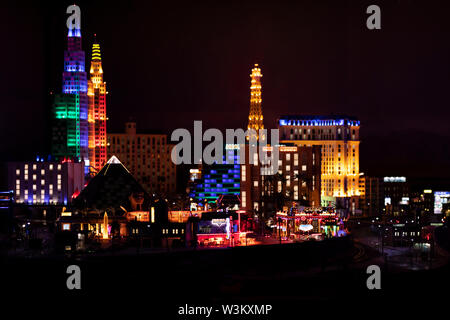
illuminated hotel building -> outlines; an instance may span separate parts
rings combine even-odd
[[[35,204],[62,204],[66,205],[71,202],[73,195],[78,193],[83,189],[85,181],[84,178],[84,162],[64,161],[60,162],[52,161],[43,161],[43,159],[37,159],[37,161],[21,162],[12,162],[8,164],[8,180],[9,188],[14,191],[15,199],[17,203]]]
[[[274,205],[273,200],[275,195],[280,195],[286,200],[284,205],[289,206],[294,202],[306,206],[320,206],[321,200],[321,150],[320,146],[305,147],[289,146],[279,146],[278,172],[274,175],[262,175],[261,172],[262,165],[257,161],[258,154],[253,155],[255,159],[253,161],[256,165],[247,162],[241,166],[241,206],[242,210],[257,212],[266,208],[270,210],[275,208],[268,208]],[[264,151],[267,151],[269,158],[273,147],[266,147]],[[246,159],[249,159],[249,149],[247,146],[246,151]]]
[[[77,29],[69,29],[67,40],[67,49],[64,53],[64,65],[62,89],[62,93],[56,94],[54,98],[52,109],[53,122],[52,131],[52,154],[56,157],[76,157],[84,160],[87,166],[89,162],[88,141],[88,95],[87,74],[85,71],[85,54],[82,48],[81,30]]]
[[[100,48],[100,45],[95,41],[92,47],[92,53],[90,71],[90,79],[88,83],[89,115],[88,113],[89,129],[89,160],[92,172],[99,172],[107,160],[106,121],[107,120],[106,113],[106,84],[103,80],[103,73]]]
[[[262,110],[261,106],[262,102],[262,98],[261,93],[262,95],[261,76],[262,78],[261,70],[258,66],[256,63],[250,76],[251,77],[250,96],[250,110],[248,120],[249,120],[247,129],[253,129],[258,133],[258,129],[264,129],[263,120]]]
[[[115,155],[136,178],[148,193],[161,193],[166,194],[176,192],[176,167],[171,158],[171,152],[174,145],[167,142],[167,135],[163,134],[141,134],[136,132],[136,122],[126,122],[125,133],[108,133],[107,138],[107,151],[109,156]]]
[[[341,116],[283,116],[279,119],[280,143],[293,143],[299,146],[322,146],[322,167],[321,188],[322,204],[327,206],[330,202],[334,202],[339,198],[359,196],[359,135],[360,121],[351,117]],[[352,201],[352,209],[355,209],[355,202]]]

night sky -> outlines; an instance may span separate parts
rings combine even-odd
[[[450,83],[450,23],[448,19],[448,5],[443,1],[299,1],[285,2],[275,1],[190,1],[76,1],[81,8],[83,46],[89,59],[94,32],[101,45],[104,73],[109,93],[107,102],[108,132],[124,131],[124,122],[131,118],[137,120],[139,131],[161,131],[169,134],[178,127],[192,129],[194,120],[203,120],[204,128],[215,127],[220,129],[245,127],[249,109],[250,72],[254,63],[260,63],[263,75],[263,109],[265,127],[275,128],[277,116],[284,114],[349,114],[361,119],[361,170],[370,175],[404,175],[414,177],[450,177],[449,125]],[[48,150],[49,120],[51,98],[49,93],[61,91],[63,55],[66,43],[66,7],[73,3],[63,1],[45,2],[10,1],[1,5],[0,33],[2,38],[0,88],[0,160],[27,159]],[[366,7],[371,4],[379,4],[382,14],[382,29],[373,31],[366,29]]]

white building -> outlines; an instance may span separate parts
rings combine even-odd
[[[69,161],[55,162],[31,161],[29,162],[12,162],[8,164],[8,184],[10,190],[14,190],[14,194],[16,203],[37,204],[62,204],[67,205],[71,200],[73,195],[79,193],[83,189],[85,181],[84,176],[84,162],[78,162]]]

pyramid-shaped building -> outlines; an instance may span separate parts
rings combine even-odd
[[[73,198],[72,205],[75,209],[86,210],[106,211],[116,213],[124,213],[123,209],[130,211],[142,210],[147,211],[150,203],[150,197],[132,175],[125,166],[121,163],[117,157],[112,156],[96,176],[94,176],[88,184],[74,200]]]

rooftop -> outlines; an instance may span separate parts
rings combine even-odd
[[[338,125],[345,125],[343,124],[358,126],[360,125],[360,121],[356,117],[352,116],[344,115],[284,115],[279,118],[279,126],[290,125],[308,125],[315,126]]]

